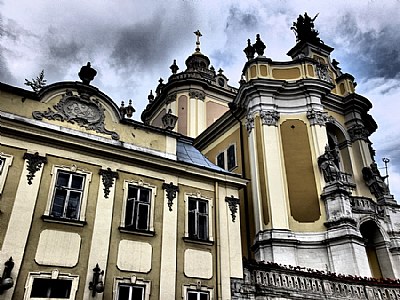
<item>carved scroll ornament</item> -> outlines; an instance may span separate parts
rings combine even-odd
[[[89,99],[89,95],[82,93],[79,95],[73,95],[71,91],[67,90],[62,99],[58,103],[53,106],[54,111],[50,108],[46,111],[42,112],[38,111],[33,111],[32,116],[36,119],[41,120],[44,118],[52,120],[66,121],[73,124],[76,124],[89,130],[93,130],[99,133],[110,135],[115,140],[119,140],[119,135],[115,132],[107,130],[104,123],[105,118],[104,113],[104,109],[98,100]]]
[[[118,173],[113,171],[109,168],[105,169],[107,170],[101,169],[98,173],[102,176],[102,180],[104,188],[103,187],[104,193],[104,197],[107,198],[108,198],[110,192],[110,188],[112,187],[114,182],[114,178],[116,179],[120,178],[119,177]]]
[[[36,154],[26,153],[25,153],[23,157],[27,162],[27,172],[28,170],[27,178],[28,184],[31,185],[32,181],[35,176],[36,172],[40,170],[43,164],[47,163],[47,158],[45,157],[39,156],[38,152],[34,153]]]
[[[170,182],[169,184],[165,183],[163,183],[162,188],[166,190],[168,202],[169,211],[172,211],[173,200],[176,198],[176,193],[179,192],[179,187]]]

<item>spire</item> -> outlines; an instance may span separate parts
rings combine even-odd
[[[196,53],[200,53],[200,38],[202,35],[200,31],[198,30],[193,33],[196,35],[196,46],[195,51]]]

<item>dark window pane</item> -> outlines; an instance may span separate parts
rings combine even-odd
[[[196,210],[197,208],[197,200],[195,199],[189,198],[189,200],[188,207],[189,211]]]
[[[198,300],[197,297],[197,293],[195,292],[188,292],[188,300]]]
[[[129,186],[128,191],[128,198],[131,199],[138,199],[137,195],[138,191],[138,189],[133,187]]]
[[[52,207],[50,214],[51,215],[56,217],[60,217],[63,215],[64,209],[64,204],[66,199],[67,193],[67,191],[65,190],[61,190],[57,188],[56,189]]]
[[[125,226],[129,226],[133,225],[133,209],[134,201],[132,199],[128,199],[127,201],[126,208],[125,222]]]
[[[138,199],[142,202],[149,202],[150,196],[150,190],[145,189],[141,189],[140,192],[140,199]]]
[[[189,211],[188,216],[188,231],[189,237],[196,238],[197,238],[196,225],[196,213],[193,211]]]
[[[235,149],[234,145],[231,145],[227,150],[228,170],[230,170],[236,166],[235,157]]]
[[[147,230],[148,228],[148,219],[149,205],[139,203],[138,206],[138,210],[137,219],[138,217],[137,225],[137,229],[143,230]]]
[[[68,182],[69,180],[70,174],[64,173],[59,172],[58,175],[57,180],[57,184],[55,185],[60,186],[68,187],[66,186],[68,186]]]
[[[207,213],[207,209],[208,203],[205,201],[199,201],[199,212],[202,213]]]
[[[118,300],[131,300],[129,299],[129,295],[130,287],[128,286],[122,286],[122,284],[119,288]]]
[[[207,226],[207,216],[199,215],[198,233],[198,238],[201,239],[205,240],[208,239]]]
[[[34,279],[31,293],[30,298],[55,298],[68,299],[70,296],[71,288],[72,284],[72,280],[63,280],[51,279],[38,278]]]
[[[225,168],[224,153],[220,153],[217,157],[217,166],[222,167],[220,168]]]
[[[200,300],[208,300],[209,299],[208,295],[210,294],[206,293],[201,293],[200,296]]]
[[[144,293],[144,288],[135,286],[132,286],[132,298],[130,299],[135,300],[143,299]]]
[[[81,176],[73,175],[72,177],[72,181],[71,186],[72,188],[81,190],[83,186],[83,177]]]
[[[78,219],[79,209],[81,192],[75,192],[71,191],[69,197],[68,204],[67,208],[66,215],[67,218]]]

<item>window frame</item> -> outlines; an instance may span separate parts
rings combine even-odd
[[[12,164],[13,160],[13,156],[2,152],[0,152],[0,159],[2,163],[1,162],[0,169],[0,195],[2,194],[9,169]]]
[[[215,164],[225,170],[230,171],[234,170],[238,165],[237,164],[237,148],[235,143],[230,143],[229,146],[222,151],[217,154],[215,160]],[[229,161],[228,150],[233,147],[233,151],[234,157],[233,156],[234,161],[233,166],[230,167],[229,165]],[[223,167],[219,164],[219,160],[221,156],[223,161],[224,166]]]
[[[70,294],[69,298],[62,298],[63,299],[72,300],[76,299],[76,294],[78,289],[79,283],[79,275],[75,275],[67,273],[61,273],[56,269],[49,272],[29,272],[28,275],[25,287],[24,300],[36,300],[57,299],[61,298],[42,298],[37,297],[31,298],[31,294],[33,286],[34,280],[39,278],[42,279],[65,280],[69,280],[72,281]]]
[[[123,187],[123,200],[122,211],[121,216],[120,229],[124,231],[138,233],[150,233],[150,234],[154,233],[154,217],[155,199],[157,192],[156,186],[146,183],[141,180],[136,181],[134,180],[125,180]],[[145,230],[134,228],[130,226],[126,226],[125,222],[127,205],[128,203],[128,192],[130,186],[135,187],[139,189],[145,189],[150,190],[149,204],[148,217],[148,228],[149,229]],[[140,205],[140,200],[137,200],[138,205]],[[135,203],[133,209],[133,214],[135,210]]]
[[[118,277],[114,278],[113,293],[113,300],[117,300],[119,295],[119,286],[122,285],[127,285],[132,286],[143,287],[144,289],[144,296],[142,300],[148,300],[150,299],[151,289],[151,281],[147,280],[143,278],[138,278],[134,275],[129,278],[125,277]]]
[[[200,194],[201,193],[185,193],[185,201],[184,199],[185,205],[185,237],[184,235],[185,240],[189,241],[208,242],[214,242],[212,222],[213,218],[213,199]],[[208,220],[207,224],[208,228],[207,227],[208,235],[208,239],[202,239],[194,238],[189,235],[189,199],[198,199],[196,200],[206,201],[208,205]]]
[[[212,300],[214,299],[214,295],[213,292],[214,292],[213,288],[210,288],[206,286],[202,286],[201,281],[198,281],[197,284],[191,284],[183,285],[182,288],[182,298],[185,300],[187,300],[189,292],[206,293],[207,293],[209,297],[208,300]]]
[[[44,220],[57,222],[76,223],[80,222],[85,223],[85,220],[89,187],[92,177],[92,173],[82,169],[78,168],[74,165],[70,166],[63,166],[55,165],[52,167],[51,176],[52,176],[51,183],[49,191],[48,199],[43,218]],[[57,186],[56,185],[59,172],[67,173],[72,174],[77,174],[84,177],[83,182],[83,186],[82,193],[80,201],[80,208],[78,218],[74,219],[62,217],[57,217],[51,216],[51,212],[56,191]]]

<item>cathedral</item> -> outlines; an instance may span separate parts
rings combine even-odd
[[[330,56],[334,49],[323,42],[314,26],[314,20],[304,13],[292,24],[297,43],[288,51],[289,61],[274,61],[264,55],[266,47],[259,34],[245,45],[244,54],[246,58],[238,88],[231,86],[222,69],[216,70],[201,49],[201,32],[196,30],[195,50],[186,58],[184,71],[173,61],[169,78],[161,80],[150,94],[140,122],[132,119],[134,109],[131,102],[118,104],[91,83],[98,72],[88,62],[79,72],[80,81],[68,81],[45,84],[42,77],[27,82],[33,91],[0,83],[0,299],[23,299],[186,300],[361,299],[400,299],[400,206],[390,192],[386,179],[379,171],[369,137],[378,127],[370,113],[372,102],[357,93],[354,77],[342,71],[337,61]]]

